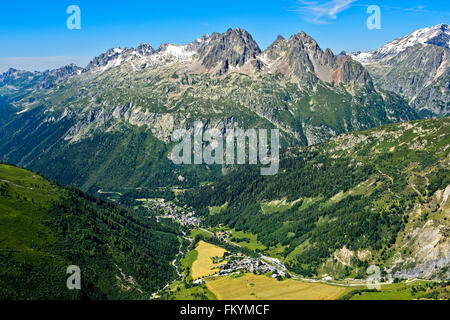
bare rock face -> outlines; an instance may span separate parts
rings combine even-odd
[[[123,62],[129,59],[133,58],[148,57],[155,53],[155,51],[149,44],[143,43],[137,49],[129,48],[122,49],[120,48],[110,48],[107,52],[100,55],[92,60],[84,70],[85,73],[92,70],[96,70],[110,66],[118,66]]]
[[[445,48],[432,45],[419,45],[411,47],[394,57],[378,65],[368,66],[369,70],[372,70],[381,87],[387,90],[399,93],[406,98],[419,109],[425,108],[436,114],[441,114],[445,115],[450,113],[449,105],[450,101],[450,49]]]
[[[268,59],[272,60],[276,60],[285,55],[289,48],[288,42],[286,40],[283,36],[279,35],[275,41],[269,46],[265,52],[266,55]]]
[[[379,94],[371,95],[373,87],[371,78],[363,66],[346,55],[334,55],[330,48],[323,51],[315,40],[302,31],[287,40],[281,36],[263,53],[250,34],[242,29],[230,29],[225,32],[206,35],[186,45],[163,44],[156,50],[144,43],[136,48],[113,48],[95,58],[85,69],[70,66],[49,72],[57,78],[67,79],[67,84],[56,86],[53,92],[27,91],[27,97],[18,96],[18,108],[15,112],[25,112],[45,103],[48,107],[47,113],[56,112],[57,118],[68,109],[72,116],[70,120],[80,119],[70,132],[67,140],[78,141],[90,136],[96,129],[100,132],[110,123],[120,122],[151,128],[154,135],[166,144],[172,127],[185,125],[186,119],[201,119],[213,122],[225,119],[232,115],[235,123],[256,126],[274,126],[281,129],[289,143],[315,144],[343,132],[365,129],[376,125],[395,121],[416,119],[415,112],[399,97]],[[0,94],[35,88],[35,82],[26,80],[37,76],[37,74],[11,70],[0,77]],[[121,112],[122,107],[127,106],[126,111]],[[338,87],[333,84],[345,84]],[[354,90],[359,85],[360,91]],[[107,130],[116,128],[112,125]]]
[[[345,83],[356,82],[363,85],[367,85],[370,89],[374,89],[371,77],[361,64],[353,60],[347,56],[335,56],[330,49],[322,50],[314,39],[309,36],[304,32],[300,32],[287,40],[280,36],[277,39],[264,53],[264,58],[269,69],[275,72],[280,72],[284,74],[291,74],[303,82],[316,82],[320,80],[328,82],[341,83]]]
[[[124,51],[123,49],[117,48],[111,48],[106,52],[93,59],[88,65],[85,69],[85,71],[93,70],[93,69],[105,66],[111,61],[115,60],[119,58],[120,58]]]
[[[394,92],[407,99],[412,106],[419,110],[427,111],[440,116],[448,116],[450,111],[450,30],[448,25],[444,24],[433,27],[418,30],[405,37],[395,40],[378,49],[371,52],[356,52],[351,56],[365,66],[380,88]]]
[[[445,24],[441,24],[434,28],[435,30],[433,36],[429,38],[426,42],[427,44],[431,44],[433,45],[450,49],[450,29],[449,25]]]
[[[197,39],[189,44],[187,46],[187,51],[192,51],[196,52],[203,46],[211,40],[210,36],[206,34],[201,37],[202,38]]]
[[[337,70],[338,72],[340,69],[339,77],[336,79],[332,79],[336,82],[343,82],[345,83],[354,82],[367,85],[372,89],[374,88],[371,76],[363,66],[359,63],[353,60],[348,57],[344,57],[338,56],[340,57],[335,57],[337,62],[339,66]]]
[[[209,41],[205,41],[198,49],[198,53],[200,57],[201,63],[208,71],[219,67],[218,74],[224,74],[232,67],[240,67],[254,59],[262,53],[258,45],[247,31],[238,28],[234,30],[230,29],[223,34],[215,33],[210,37]]]
[[[136,49],[138,53],[142,56],[148,56],[154,53],[155,50],[149,45],[145,43],[143,43]]]

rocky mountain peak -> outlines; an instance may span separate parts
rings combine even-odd
[[[88,71],[97,69],[103,67],[107,67],[110,62],[118,61],[120,62],[115,64],[120,64],[121,57],[125,50],[127,49],[115,48],[111,48],[106,52],[94,58],[88,65],[85,69],[85,71]]]
[[[14,68],[9,68],[7,71],[1,74],[0,75],[0,83],[6,82],[9,81],[13,81],[24,76],[24,75],[28,74],[32,75],[32,73],[30,72],[21,71]]]
[[[81,71],[84,69],[79,67],[74,64],[70,64],[60,68],[52,70],[48,70],[44,72],[44,75],[48,75],[53,77],[57,79],[63,79],[70,76],[81,73]]]
[[[205,41],[198,49],[199,58],[203,67],[209,70],[213,70],[218,69],[216,73],[221,74],[226,73],[230,67],[240,67],[252,60],[256,59],[256,57],[262,53],[258,45],[247,31],[239,28],[234,30],[230,28],[226,32],[221,34],[217,33],[213,33],[208,41]]]
[[[310,36],[303,31],[300,32],[290,37],[289,41],[290,45],[291,48],[295,48],[297,50],[305,50],[309,52],[310,53],[314,53],[318,51],[322,51],[320,47],[316,41]]]
[[[148,57],[152,55],[156,52],[148,43],[143,43],[136,48],[137,49],[127,47],[123,49],[119,47],[109,49],[109,50],[99,56],[94,58],[84,70],[84,72],[94,70],[105,70],[109,68],[121,65],[123,62],[128,61],[134,58]]]
[[[288,48],[288,42],[285,38],[280,35],[279,35],[275,41],[265,50],[264,54],[267,58],[271,60],[275,60],[279,58],[287,52]]]
[[[12,89],[14,92],[18,88],[26,88],[30,90],[35,89],[41,90],[42,88],[47,89],[52,88],[56,84],[70,77],[81,73],[83,69],[74,64],[70,64],[57,69],[47,70],[42,72],[38,71],[30,72],[28,71],[18,70],[11,68],[6,72],[0,75],[0,83],[8,83],[13,85]]]
[[[365,85],[373,89],[373,84],[370,76],[366,70],[357,62],[353,61],[350,57],[335,56],[331,49],[322,50],[316,41],[310,36],[302,31],[285,40],[283,37],[278,37],[272,45],[264,52],[263,59],[267,68],[272,72],[280,72],[284,74],[293,76],[303,82],[309,83],[321,80],[326,82],[343,83],[356,82]]]
[[[450,47],[450,27],[446,24],[441,24],[433,27],[417,30],[406,36],[395,40],[374,51],[366,52],[355,52],[352,56],[354,59],[363,63],[369,63],[392,58],[414,46],[419,45],[432,45],[449,49]]]
[[[8,77],[18,72],[19,71],[13,68],[9,68],[7,71],[1,74],[0,75],[0,81],[1,81],[7,77]]]
[[[369,71],[380,88],[397,93],[408,100],[410,104],[422,111],[440,115],[449,115],[450,61],[450,30],[448,24],[441,24],[433,27],[417,30],[408,35],[393,41],[376,50],[369,52],[357,52],[352,54],[352,58],[362,63]]]
[[[146,43],[142,43],[141,45],[137,47],[136,51],[142,56],[147,56],[153,54],[155,50],[148,44]]]
[[[193,51],[197,52],[200,47],[206,43],[210,41],[211,37],[208,35],[206,34],[202,36],[202,37],[195,40],[188,45],[187,48],[189,51]]]

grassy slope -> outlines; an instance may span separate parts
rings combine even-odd
[[[60,190],[41,177],[30,172],[10,166],[0,165],[0,187],[2,191],[0,197],[0,298],[16,298],[41,299],[54,297],[71,298],[77,296],[64,288],[65,270],[68,266],[62,258],[47,253],[57,240],[47,223],[52,218],[49,212],[52,202],[57,201],[60,195]]]
[[[169,230],[159,226],[151,220],[141,218],[115,205],[88,196],[74,189],[60,187],[34,173],[10,165],[0,165],[0,299],[99,299],[144,298],[171,279],[175,274],[169,263],[176,253],[178,242],[176,236]],[[80,266],[82,274],[82,291],[70,291],[66,289],[67,267],[73,264]]]
[[[348,288],[346,296],[350,300],[401,300],[424,299],[443,299],[448,300],[450,296],[450,290],[449,281],[440,283],[423,281],[414,281],[412,282],[403,282],[381,286],[378,290],[373,290],[376,292],[368,292],[367,287],[353,288]]]
[[[317,283],[308,283],[290,279],[281,281],[262,275],[247,274],[243,276],[235,278],[223,277],[207,281],[207,287],[221,300],[333,300],[339,298],[346,290],[346,288]]]
[[[182,272],[182,279],[179,279],[173,282],[169,287],[162,295],[162,299],[173,300],[216,300],[217,298],[204,284],[200,285],[193,285],[193,281],[192,270],[194,262],[198,259],[198,251],[194,249],[195,250],[188,251],[180,261],[180,264]]]
[[[194,280],[208,276],[213,274],[218,271],[219,264],[213,264],[212,258],[216,256],[222,258],[226,250],[211,244],[207,243],[203,241],[200,241],[195,249],[198,253],[197,259],[193,262],[192,267],[192,276]]]

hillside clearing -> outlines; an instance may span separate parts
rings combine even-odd
[[[226,251],[226,250],[211,244],[207,243],[203,241],[200,241],[195,249],[198,253],[197,259],[193,262],[192,267],[192,278],[195,280],[208,276],[212,275],[219,270],[217,268],[220,264],[214,264],[212,260],[213,257],[222,257]]]
[[[218,300],[335,300],[344,294],[346,289],[342,287],[338,287],[319,283],[308,283],[290,279],[284,281],[280,281],[264,276],[251,274],[247,274],[243,276],[236,278],[223,277],[207,281],[206,286],[217,296]]]

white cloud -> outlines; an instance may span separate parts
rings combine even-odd
[[[293,10],[303,15],[306,19],[314,23],[321,24],[325,24],[330,23],[331,20],[336,20],[338,14],[350,8],[353,3],[358,0],[328,0],[322,1],[298,0],[298,4]]]

